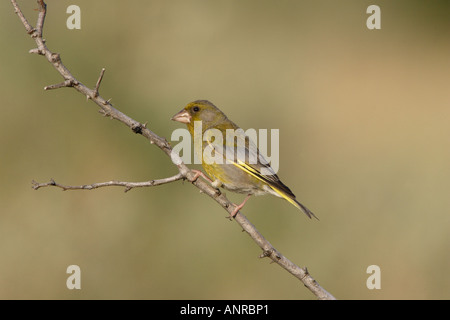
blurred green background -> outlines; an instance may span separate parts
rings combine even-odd
[[[107,1],[49,0],[44,32],[49,49],[61,53],[62,61],[83,84],[94,87],[102,66],[107,70],[99,93],[122,111],[168,139],[179,125],[169,118],[193,99],[209,99],[243,128],[280,128],[280,177],[321,220],[310,220],[287,202],[273,197],[251,198],[243,212],[278,250],[299,266],[305,266],[323,287],[340,299],[450,299],[450,220],[450,26],[448,1],[267,1],[245,0]],[[43,57],[26,53],[34,46],[8,0],[0,2],[0,89],[2,98],[0,124],[0,299],[315,299],[301,283],[278,266],[257,258],[261,251],[236,224],[225,219],[226,212],[190,184],[180,182],[124,193],[122,188],[107,188],[91,191],[65,191],[54,188],[32,190],[31,181],[47,182],[51,177],[63,184],[77,185],[111,180],[140,181],[170,176],[178,172],[162,152],[118,122],[98,115],[98,107],[74,90],[65,88],[46,92],[42,87],[62,81],[59,75]],[[381,30],[366,29],[366,8],[373,3],[381,7]],[[73,263],[81,267],[81,290],[66,289],[66,268]],[[66,29],[67,7],[73,3],[81,7],[81,30]],[[381,267],[381,290],[368,290],[366,267],[375,264]],[[19,1],[29,21],[35,26],[37,4],[33,1]],[[232,201],[241,202],[244,196],[226,193]]]

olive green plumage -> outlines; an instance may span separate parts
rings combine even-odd
[[[298,201],[290,189],[284,185],[264,158],[259,154],[259,150],[243,133],[237,125],[227,118],[225,114],[209,101],[205,100],[198,100],[188,104],[171,119],[186,124],[191,136],[194,137],[195,121],[201,121],[202,155],[198,155],[202,160],[202,165],[207,174],[214,180],[213,185],[217,187],[221,186],[228,190],[249,195],[258,195],[271,194],[285,199],[302,211],[310,218],[315,215]],[[227,129],[233,129],[238,134],[232,139],[227,139]],[[223,139],[216,140],[217,133],[221,133]],[[204,154],[211,154],[215,157],[210,159]],[[239,208],[243,206],[248,197]],[[209,148],[207,153],[205,148]],[[222,161],[212,161],[218,159]]]

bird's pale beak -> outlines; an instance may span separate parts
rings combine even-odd
[[[191,116],[187,111],[183,109],[172,117],[171,120],[176,121],[187,124],[191,122],[192,117]]]

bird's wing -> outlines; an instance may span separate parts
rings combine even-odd
[[[224,138],[225,141],[216,140],[217,133],[212,140],[212,135],[205,134],[205,139],[207,143],[215,152],[223,157],[223,163],[232,164],[261,181],[267,184],[282,197],[291,202],[291,199],[295,199],[295,196],[289,188],[282,183],[269,163],[259,151],[256,145],[247,134],[246,136],[242,128],[234,131],[235,138],[231,140]]]

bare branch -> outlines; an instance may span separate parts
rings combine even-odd
[[[46,183],[39,183],[33,180],[32,185],[33,189],[37,190],[44,187],[56,187],[60,188],[64,191],[69,190],[91,190],[99,188],[104,187],[116,186],[125,187],[125,192],[127,192],[134,188],[143,187],[159,186],[160,185],[170,183],[176,181],[186,179],[179,173],[171,177],[156,180],[152,180],[143,182],[134,182],[112,181],[91,184],[87,185],[71,186],[64,185],[57,183],[52,179]]]
[[[37,36],[42,38],[43,34],[43,28],[46,15],[46,9],[47,5],[45,4],[43,0],[38,0],[39,10],[38,18],[36,26]]]
[[[102,69],[100,76],[94,89],[90,89],[75,78],[64,65],[59,54],[51,52],[47,47],[42,35],[46,12],[46,5],[43,0],[37,0],[39,11],[36,28],[32,27],[26,19],[15,0],[10,0],[16,13],[23,24],[27,32],[36,43],[37,48],[30,50],[31,53],[37,53],[44,56],[48,60],[64,79],[62,83],[45,87],[46,90],[67,87],[72,87],[99,106],[102,114],[125,124],[135,133],[140,134],[154,144],[166,154],[177,168],[179,172],[176,176],[163,179],[138,183],[113,181],[83,186],[70,187],[61,185],[52,180],[48,183],[41,184],[33,182],[34,189],[50,186],[60,187],[64,190],[75,189],[92,189],[109,186],[121,186],[129,189],[137,187],[163,184],[183,179],[187,179],[203,193],[212,198],[231,214],[236,206],[229,201],[223,193],[218,193],[216,189],[207,182],[201,179],[197,179],[198,175],[195,171],[190,170],[183,162],[178,155],[172,154],[172,148],[165,138],[159,136],[147,128],[146,122],[143,124],[129,117],[112,106],[110,99],[106,100],[99,95],[99,87],[104,74],[104,69]],[[318,284],[305,268],[301,268],[290,261],[274,248],[258,231],[242,213],[238,211],[234,219],[251,237],[263,251],[261,257],[268,257],[297,278],[314,294],[320,299],[336,299]]]
[[[16,2],[17,1],[11,1],[16,13],[19,17],[22,22],[23,23],[28,34],[32,34],[35,30],[29,23],[18,6]]]

